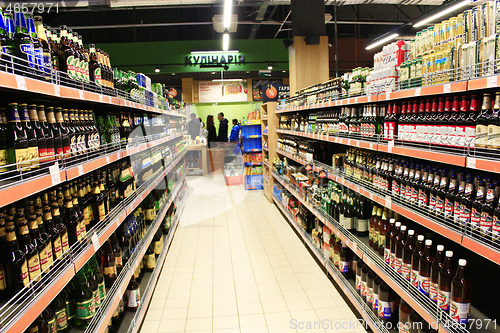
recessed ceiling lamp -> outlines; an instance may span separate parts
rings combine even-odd
[[[229,29],[231,24],[232,6],[232,0],[225,0],[224,3],[223,23],[225,29]]]
[[[268,70],[272,70],[273,69],[273,65],[271,64],[268,65]]]
[[[156,73],[159,73],[160,72],[160,68],[158,67],[156,67],[155,70]]]
[[[456,10],[469,4],[472,0],[462,0],[454,5],[450,6],[447,7],[437,13],[426,18],[424,20],[420,21],[413,25],[414,28],[420,27],[428,23],[432,22],[438,18],[442,17]]]
[[[381,39],[367,46],[365,49],[368,50],[372,49],[376,47],[384,44],[393,39],[394,39],[400,35],[397,33],[393,33],[388,36]]]

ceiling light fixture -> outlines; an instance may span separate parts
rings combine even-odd
[[[381,39],[367,46],[365,49],[368,50],[372,49],[380,45],[384,44],[389,41],[399,36],[399,34],[397,33],[393,33],[388,36]]]
[[[224,27],[225,29],[229,29],[231,24],[232,8],[232,0],[224,0],[224,8],[223,19]]]
[[[223,36],[223,50],[226,51],[229,49],[229,40],[230,38],[228,33],[224,33]]]
[[[413,25],[414,28],[420,27],[428,23],[432,22],[436,19],[444,16],[460,8],[465,6],[471,2],[473,0],[463,0],[458,3],[452,6],[447,7],[440,11],[436,14],[428,17],[421,21],[420,21]]]
[[[160,68],[156,67],[155,70],[156,73],[159,73],[160,72]]]

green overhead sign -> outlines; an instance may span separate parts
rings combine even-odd
[[[160,67],[161,73],[211,72],[225,70],[227,65],[229,71],[253,71],[266,70],[271,62],[276,70],[288,70],[288,51],[283,48],[281,40],[275,39],[254,39],[252,40],[231,40],[231,49],[239,51],[235,53],[230,51],[227,55],[220,51],[221,41],[217,40],[189,41],[155,42],[119,43],[98,44],[98,47],[109,54],[112,66],[125,70],[130,70],[146,74],[155,74],[155,67]]]

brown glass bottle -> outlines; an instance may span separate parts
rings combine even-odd
[[[101,263],[103,268],[103,273],[106,287],[110,289],[117,277],[116,260],[112,250],[111,241],[108,239],[104,245],[104,249]]]
[[[403,258],[403,250],[407,236],[407,227],[403,224],[400,229],[400,233],[397,237],[397,241],[395,245],[395,258],[396,256],[395,265],[395,269],[397,273],[402,274]]]
[[[403,278],[410,282],[411,279],[411,271],[412,269],[411,262],[414,249],[414,240],[415,235],[414,234],[414,230],[408,230],[408,235],[405,241],[404,246],[402,252],[402,269],[401,271]]]
[[[419,267],[420,259],[423,254],[424,248],[424,235],[417,235],[417,240],[414,251],[413,250],[411,261],[411,276],[410,281],[412,285],[416,288],[418,288],[418,279]]]
[[[399,317],[398,328],[398,332],[401,333],[408,332],[408,328],[409,326],[408,324],[410,312],[413,310],[403,298],[400,298]]]
[[[390,225],[388,219],[388,214],[387,210],[384,210],[382,215],[382,219],[380,220],[379,227],[378,247],[378,251],[379,255],[384,255],[384,250],[389,240],[387,238],[387,233],[389,230]]]
[[[117,233],[113,233],[110,237],[113,253],[115,257],[117,275],[119,275],[123,267],[122,254],[122,250],[118,242],[118,240],[116,234]]]
[[[38,143],[36,129],[32,127],[32,123],[30,122],[30,118],[28,114],[28,108],[27,104],[20,104],[18,109],[20,120],[24,127],[28,143],[28,157],[30,165],[29,166],[30,174],[38,174],[39,168],[39,160]]]
[[[429,298],[433,301],[437,303],[438,302],[438,298],[439,284],[438,286],[439,279],[439,275],[444,259],[443,250],[444,252],[444,245],[438,245],[436,255],[434,260],[431,266],[431,275],[429,293]]]
[[[394,235],[395,224],[395,220],[396,219],[392,218],[389,221],[389,226],[386,233],[385,238],[385,244],[383,249],[384,261],[388,264],[390,265],[390,256],[391,252],[390,249],[391,239],[392,239]]]
[[[453,277],[452,273],[451,264],[451,259],[453,256],[453,251],[446,251],[446,257],[442,265],[441,269],[439,273],[438,284],[438,299],[437,303],[440,309],[446,312],[449,311],[451,290],[451,286]]]
[[[477,175],[477,183],[478,185],[475,198],[472,204],[470,224],[471,233],[475,233],[479,232],[480,227],[481,215],[481,211],[485,201],[486,191],[486,182],[482,179],[481,175]]]
[[[366,302],[367,294],[367,276],[370,270],[370,269],[365,263],[362,267],[361,272],[361,296],[364,302]]]
[[[5,247],[6,257],[4,264],[5,264],[5,268],[7,287],[7,292],[11,297],[19,291],[28,285],[30,281],[25,252],[21,250],[17,239],[16,234],[13,216],[8,216],[5,218],[6,226],[6,243]]]
[[[451,287],[450,304],[450,315],[452,319],[459,323],[464,324],[468,323],[470,313],[471,291],[471,285],[470,280],[466,277],[465,270],[467,262],[465,259],[459,259],[459,266],[455,275],[452,281]]]
[[[30,281],[39,281],[41,277],[40,260],[39,253],[37,247],[33,243],[30,235],[27,221],[24,216],[24,212],[18,212],[17,224],[20,241],[20,249],[26,253],[26,258],[28,266],[29,277]]]
[[[54,135],[51,128],[48,124],[44,105],[38,105],[37,108],[38,118],[40,123],[40,127],[43,133],[44,138],[45,142],[45,150],[43,158],[40,162],[45,166],[51,165],[55,160],[56,151],[55,148]]]
[[[432,240],[428,239],[425,242],[425,246],[419,261],[418,276],[418,288],[420,292],[424,293],[424,295],[429,295],[430,287],[431,266],[433,261],[430,255],[430,251],[432,244]]]
[[[53,308],[55,316],[55,320],[57,329],[57,333],[66,333],[68,330],[68,318],[66,310],[66,304],[61,294],[59,294],[54,300],[51,304],[52,309]]]
[[[395,226],[393,234],[390,241],[390,264],[391,268],[396,269],[396,246],[400,232],[401,224],[401,222],[395,222]]]
[[[378,298],[379,298],[378,303],[378,317],[381,321],[386,323],[388,322],[395,323],[396,318],[395,307],[396,307],[394,294],[388,285],[382,280],[380,284]]]
[[[373,240],[374,234],[374,222],[376,219],[377,213],[377,209],[378,209],[377,205],[374,205],[373,208],[371,217],[369,223],[369,244],[373,249],[374,244]]]
[[[72,199],[66,199],[65,205],[67,213],[67,217],[65,221],[66,226],[68,235],[69,245],[71,246],[79,241],[80,241],[81,236],[79,228],[80,222],[79,217],[73,207]]]
[[[46,243],[41,239],[37,223],[36,215],[28,215],[28,223],[29,231],[31,235],[32,243],[36,248],[39,254],[40,273],[47,274],[52,263],[52,249],[50,239],[47,244],[51,246],[48,248]]]
[[[139,283],[135,280],[134,276],[132,276],[125,293],[126,302],[125,307],[128,311],[135,312],[139,306],[140,304],[140,288]]]

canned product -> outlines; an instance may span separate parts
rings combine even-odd
[[[470,27],[471,23],[470,23],[472,11],[473,10],[469,9],[463,12],[463,22],[462,20],[463,28],[463,36],[462,36],[464,44],[469,43],[471,39],[470,38]]]
[[[478,41],[480,32],[479,33],[480,26],[479,28],[480,14],[480,6],[476,6],[472,8],[470,23],[470,41]]]

